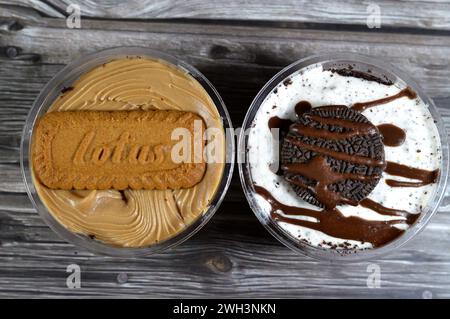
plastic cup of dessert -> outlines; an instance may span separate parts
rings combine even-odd
[[[332,54],[315,55],[297,61],[283,69],[267,82],[254,99],[246,115],[242,126],[242,130],[238,140],[238,164],[240,177],[244,192],[251,208],[258,219],[268,231],[279,241],[296,252],[320,260],[330,262],[354,262],[373,259],[398,250],[422,231],[437,210],[445,192],[447,180],[449,161],[447,134],[440,116],[432,100],[415,81],[402,71],[390,64],[368,56],[350,53]],[[397,238],[381,246],[367,249],[352,249],[344,250],[322,247],[300,240],[281,227],[279,222],[273,219],[265,206],[268,202],[263,199],[264,205],[260,204],[262,198],[255,190],[255,183],[249,158],[249,148],[257,145],[249,145],[249,137],[259,110],[271,94],[278,92],[287,79],[313,65],[319,65],[328,70],[350,66],[353,71],[362,72],[386,81],[397,83],[404,87],[411,87],[420,99],[426,104],[436,126],[441,150],[440,174],[435,186],[435,190],[417,220]],[[269,113],[266,108],[263,113]],[[297,89],[301,91],[301,87]]]
[[[232,123],[227,109],[219,94],[207,78],[194,67],[174,57],[161,52],[146,48],[138,47],[118,47],[100,51],[80,57],[67,65],[48,82],[35,100],[27,118],[22,137],[20,159],[22,173],[27,192],[34,207],[45,222],[55,233],[68,242],[86,249],[96,254],[119,257],[132,257],[149,255],[163,251],[176,246],[188,239],[201,229],[212,217],[219,207],[224,198],[232,177],[235,147],[233,139],[227,138],[225,144],[225,154],[226,160],[221,179],[216,191],[207,208],[198,218],[170,238],[145,247],[117,247],[71,231],[58,222],[56,218],[49,211],[37,192],[33,177],[31,155],[30,149],[36,120],[47,112],[51,105],[64,89],[69,87],[82,75],[97,67],[113,60],[130,57],[142,57],[157,60],[183,71],[196,80],[211,98],[221,118],[225,134],[232,129]]]

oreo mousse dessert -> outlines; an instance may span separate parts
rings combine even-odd
[[[254,210],[256,205],[263,216],[260,220],[268,220],[296,245],[304,245],[322,250],[333,250],[343,254],[380,248],[396,240],[414,226],[425,209],[435,197],[441,173],[442,149],[438,128],[426,102],[422,100],[414,89],[402,81],[394,81],[374,73],[370,68],[364,72],[355,69],[351,63],[337,68],[315,63],[295,71],[273,85],[262,101],[250,122],[245,152],[247,161],[246,168],[252,193]]]

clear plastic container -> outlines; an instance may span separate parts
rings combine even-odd
[[[129,56],[139,56],[160,60],[173,65],[185,71],[199,82],[209,95],[217,108],[223,122],[224,134],[232,128],[231,120],[226,107],[218,93],[208,80],[194,67],[176,58],[150,49],[137,47],[118,47],[83,56],[67,65],[50,80],[37,97],[29,113],[22,135],[20,160],[22,172],[27,192],[33,205],[47,225],[62,238],[69,242],[99,254],[121,257],[129,257],[153,254],[178,245],[189,238],[202,228],[211,218],[217,210],[223,200],[230,183],[232,176],[234,161],[235,146],[232,138],[226,138],[226,161],[224,171],[216,193],[207,210],[192,223],[180,232],[166,240],[147,247],[137,248],[130,248],[114,247],[92,239],[86,236],[71,232],[58,222],[48,210],[37,193],[33,180],[30,153],[30,149],[34,126],[37,119],[45,113],[59,95],[62,89],[70,86],[83,74],[100,65],[112,60]]]
[[[297,252],[321,260],[336,262],[358,261],[372,259],[397,250],[418,234],[425,226],[437,210],[445,191],[447,181],[449,161],[447,134],[446,130],[433,102],[424,92],[410,77],[400,70],[389,64],[370,57],[351,53],[342,53],[338,54],[318,55],[305,58],[293,63],[282,70],[266,83],[254,99],[245,117],[238,143],[238,163],[241,182],[246,196],[251,208],[259,220],[270,233],[283,244]],[[435,194],[416,222],[400,236],[394,240],[378,248],[363,250],[340,251],[336,249],[328,249],[313,246],[295,239],[280,227],[260,206],[257,200],[247,157],[247,148],[248,136],[244,132],[250,128],[260,107],[270,93],[290,75],[313,64],[322,64],[326,69],[347,67],[351,63],[353,70],[367,73],[369,69],[371,74],[379,78],[399,82],[412,88],[425,103],[429,105],[429,110],[436,123],[441,143],[442,159],[440,170],[440,176]]]

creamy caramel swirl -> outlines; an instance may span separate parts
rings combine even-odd
[[[109,245],[121,247],[142,247],[166,240],[178,233],[194,221],[206,211],[216,192],[223,174],[225,159],[225,134],[215,137],[222,153],[220,157],[224,159],[218,163],[208,163],[204,177],[200,183],[188,189],[172,190],[126,190],[122,193],[115,190],[76,191],[52,190],[47,188],[34,179],[37,192],[53,216],[70,231],[91,236]],[[146,58],[125,58],[112,61],[93,69],[80,77],[74,84],[72,88],[59,96],[48,111],[93,110],[113,111],[118,110],[153,109],[190,111],[202,117],[207,128],[218,128],[223,132],[222,120],[214,103],[202,86],[191,76],[180,69],[160,61]]]

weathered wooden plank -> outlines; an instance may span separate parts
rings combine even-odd
[[[174,297],[182,295],[192,297],[331,297],[335,296],[370,297],[412,297],[421,298],[424,291],[430,291],[434,297],[450,297],[450,285],[448,271],[450,264],[450,254],[447,248],[450,231],[450,214],[441,212],[433,218],[432,222],[418,238],[397,253],[375,262],[381,269],[381,289],[367,289],[367,262],[347,265],[337,265],[317,262],[294,253],[275,241],[262,227],[244,205],[233,207],[225,204],[210,223],[198,234],[182,245],[168,252],[151,257],[127,259],[96,257],[63,242],[46,227],[22,195],[16,194],[12,195],[2,194],[0,198],[0,230],[2,234],[0,250],[0,296],[99,296],[103,295],[121,296]],[[82,269],[82,289],[69,290],[65,285],[67,265],[77,263]],[[116,277],[120,274],[127,279],[126,283]]]
[[[264,0],[234,0],[230,1],[212,0],[187,0],[172,1],[134,0],[125,2],[120,0],[110,1],[50,0],[51,1],[1,0],[0,3],[16,5],[34,9],[44,16],[59,17],[66,15],[68,6],[75,4],[80,6],[82,16],[109,19],[188,19],[244,21],[259,21],[290,22],[301,23],[305,25],[331,24],[354,25],[367,28],[368,19],[375,14],[380,13],[381,28],[399,27],[450,30],[450,21],[448,17],[450,6],[449,1],[405,1],[381,0],[377,2],[324,0],[315,1],[301,0],[276,1]]]

